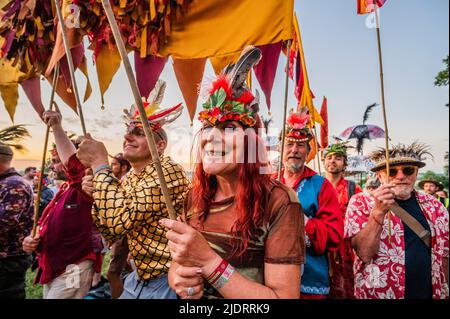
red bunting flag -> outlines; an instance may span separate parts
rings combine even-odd
[[[358,10],[358,14],[368,14],[374,12],[375,8],[375,4],[378,8],[380,8],[385,4],[387,0],[357,0]]]

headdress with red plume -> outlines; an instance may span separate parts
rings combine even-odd
[[[257,122],[259,107],[259,96],[258,92],[254,96],[246,82],[250,71],[262,58],[261,50],[255,47],[251,46],[244,50],[236,64],[227,66],[222,73],[212,84],[207,102],[203,106],[204,110],[200,112],[199,119],[202,123],[207,123],[211,125],[217,125],[226,121],[237,121],[246,127],[254,127]]]
[[[161,110],[160,106],[164,97],[166,86],[166,82],[162,80],[158,80],[154,88],[147,99],[143,98],[143,102],[146,113],[147,119],[153,131],[156,131],[163,127],[165,124],[174,122],[182,113],[183,107],[181,103],[173,107]],[[124,110],[125,118],[127,125],[132,125],[141,126],[142,124],[138,107],[134,104],[130,110]]]
[[[291,113],[287,121],[285,129],[286,131],[286,140],[294,142],[308,142],[313,138],[313,134],[309,126],[311,122],[311,116],[308,112],[308,108],[303,108],[300,112],[296,113]]]

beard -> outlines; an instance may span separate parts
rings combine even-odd
[[[304,165],[302,164],[286,164],[286,169],[291,173],[299,173],[302,169]]]
[[[414,189],[413,186],[397,186],[393,188],[393,193],[394,191],[395,198],[402,200],[403,199],[409,199]]]

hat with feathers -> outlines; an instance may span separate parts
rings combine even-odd
[[[166,82],[162,80],[158,80],[154,88],[147,99],[143,98],[144,109],[145,109],[147,119],[153,131],[157,131],[166,124],[174,122],[182,113],[183,108],[182,103],[170,108],[160,109],[161,104],[166,90]],[[124,110],[125,115],[124,117],[127,125],[142,125],[139,109],[135,104],[128,110]]]
[[[245,127],[255,127],[260,120],[258,115],[260,98],[258,92],[254,95],[246,83],[249,73],[252,69],[262,58],[262,54],[261,50],[252,46],[248,46],[242,53],[237,63],[227,66],[222,72],[213,82],[208,91],[209,96],[207,102],[203,104],[203,111],[200,112],[199,119],[202,123],[215,126],[223,122],[230,121],[238,121]]]
[[[303,107],[299,112],[295,112],[291,113],[286,123],[285,128],[286,133],[285,138],[287,141],[296,142],[309,142],[314,136],[310,127],[311,120],[311,116],[308,111],[307,107]]]
[[[391,149],[389,149],[389,160],[390,166],[407,165],[418,166],[416,167],[422,168],[426,166],[425,162],[424,162],[427,158],[427,156],[432,156],[430,152],[429,153],[430,147],[427,145],[419,142],[415,142],[410,145],[399,144],[395,146]],[[374,172],[386,169],[386,148],[380,148],[369,155],[369,157],[376,165],[371,169]]]

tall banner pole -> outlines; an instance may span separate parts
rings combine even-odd
[[[287,120],[288,99],[289,83],[289,57],[291,48],[292,40],[288,40],[287,43],[287,59],[286,68],[285,91],[284,102],[283,119],[282,126],[281,143],[281,147],[279,164],[278,171],[278,180],[281,181],[282,175],[283,162],[284,146],[285,137],[286,135],[285,124]]]
[[[170,194],[165,180],[153,133],[148,122],[141,95],[139,91],[135,77],[128,57],[126,49],[113,12],[109,0],[102,0],[102,4],[109,22],[120,55],[125,67],[126,72],[133,94],[137,106],[139,110],[141,120],[143,124],[143,127],[156,169],[160,183],[161,190],[163,194],[170,219],[176,220],[177,216],[171,200]]]
[[[379,9],[377,3],[374,4],[375,8],[376,28],[377,34],[378,50],[380,70],[381,94],[382,102],[382,106],[384,125],[385,131],[386,161],[386,168],[388,179],[390,175],[390,164],[389,141],[389,132],[387,116],[385,96],[384,74],[382,53],[381,38],[380,24]],[[389,211],[388,216],[389,232],[389,242],[391,239],[391,215]]]
[[[34,215],[32,233],[33,238],[36,236],[38,219],[39,219],[39,205],[41,200],[42,194],[43,180],[43,176],[46,164],[46,159],[50,130],[50,126],[47,126],[44,145],[41,166],[40,175],[36,198],[34,208]],[[59,62],[56,66],[53,77],[52,86],[52,90],[50,99],[50,103],[49,110],[52,110],[54,103],[55,94],[57,87],[57,82],[59,75],[59,70],[60,66]]]
[[[58,0],[54,0],[55,5],[59,22],[59,25],[61,29],[62,37],[68,64],[69,68],[72,85],[73,89],[73,93],[76,101],[78,113],[81,123],[83,135],[87,134],[86,128],[83,111],[80,98],[77,84],[75,76],[75,69],[71,52],[70,47],[67,36],[61,9],[61,7],[63,0],[59,2]]]

